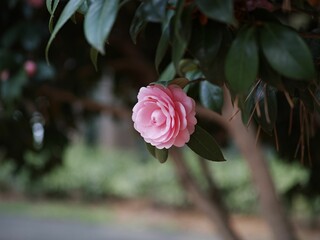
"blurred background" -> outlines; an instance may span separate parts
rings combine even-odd
[[[106,48],[106,56],[99,56],[97,72],[90,60],[90,49],[83,35],[82,16],[78,15],[68,22],[55,39],[49,52],[50,64],[45,61],[45,47],[50,35],[48,28],[49,17],[44,0],[6,0],[0,2],[0,192],[0,239],[6,240],[31,239],[120,239],[124,240],[141,239],[204,239],[224,239],[218,234],[217,225],[202,209],[190,194],[190,189],[177,170],[178,166],[170,159],[163,165],[149,155],[141,138],[133,129],[131,119],[131,108],[135,104],[138,88],[157,80],[158,76],[153,64],[156,44],[160,33],[158,24],[149,24],[134,46],[129,35],[129,26],[138,2],[130,2],[121,9]],[[227,162],[219,163],[208,162],[204,165],[202,160],[187,148],[183,149],[183,161],[193,182],[197,184],[199,191],[207,194],[211,184],[230,213],[233,228],[244,239],[271,239],[270,231],[259,209],[259,197],[255,190],[247,163],[225,130],[216,124],[203,121],[222,147]],[[287,153],[278,154],[268,143],[269,139],[265,137],[265,143],[261,145],[271,172],[276,190],[301,239],[320,239],[319,217],[320,207],[319,163],[313,168],[308,164],[290,160]],[[288,149],[295,151],[296,146],[288,145]]]

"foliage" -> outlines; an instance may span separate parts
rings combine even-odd
[[[22,173],[16,178],[12,178],[12,168],[9,164],[0,166],[0,185],[19,192],[23,192],[32,197],[48,197],[74,199],[86,201],[94,201],[107,198],[134,199],[148,199],[159,205],[184,207],[189,204],[184,193],[180,187],[170,161],[160,167],[146,155],[142,155],[135,151],[125,152],[121,149],[93,148],[79,143],[69,146],[65,154],[65,165],[58,168],[40,179],[36,183],[28,182],[28,176]],[[222,191],[222,196],[231,210],[237,212],[248,213],[257,211],[256,199],[250,178],[249,172],[243,160],[238,158],[238,153],[234,153],[230,150],[224,153],[231,160],[223,164],[215,163],[209,164],[209,170]],[[287,164],[270,154],[268,158],[278,192],[282,196],[297,184],[306,184],[308,177],[307,171],[296,164]],[[185,149],[186,160],[193,173],[203,187],[206,187],[206,182],[202,175],[200,166],[193,151]],[[311,205],[301,213],[302,204],[296,204],[301,201],[308,204],[306,197],[293,198],[291,210],[305,216],[313,211],[319,211]]]
[[[14,160],[20,168],[26,168],[35,173],[47,172],[60,162],[63,151],[68,141],[69,130],[75,127],[75,116],[90,117],[94,111],[78,108],[71,103],[87,95],[97,78],[88,62],[90,56],[95,66],[98,66],[98,53],[103,54],[107,60],[116,59],[125,53],[115,49],[120,38],[111,39],[121,31],[121,40],[132,36],[132,41],[144,49],[148,59],[155,59],[155,69],[160,73],[159,80],[168,82],[175,78],[186,78],[189,82],[185,88],[188,94],[205,106],[220,113],[223,94],[221,90],[224,85],[231,90],[232,100],[241,110],[243,121],[247,124],[254,120],[266,133],[261,136],[267,143],[279,142],[279,154],[290,161],[297,159],[304,163],[310,162],[309,180],[304,188],[294,188],[299,192],[313,196],[320,193],[319,187],[319,177],[320,168],[318,143],[320,138],[319,127],[320,93],[318,76],[320,51],[318,9],[317,1],[292,0],[289,9],[279,0],[259,1],[239,0],[229,1],[175,0],[157,0],[141,1],[114,0],[110,1],[94,0],[72,0],[68,1],[46,0],[46,6],[50,17],[43,11],[35,11],[43,6],[30,5],[30,1],[9,0],[0,2],[1,30],[0,57],[1,89],[0,144],[4,159]],[[109,66],[118,66],[117,73],[118,95],[131,106],[130,89],[151,83],[143,71],[143,80],[136,81],[123,81],[129,76],[119,70],[119,64]],[[26,154],[29,150],[48,157],[40,167],[26,161]],[[49,95],[58,92],[44,87],[56,87],[73,94],[70,101],[61,101],[61,95]],[[36,73],[24,70],[24,63],[32,59],[37,65]],[[41,129],[41,125],[46,133],[43,140],[36,142],[33,128]],[[47,57],[52,61],[49,66],[44,63],[42,47],[47,43]],[[134,55],[132,63],[140,63]],[[85,37],[79,37],[83,32]],[[131,26],[126,25],[129,20]],[[132,73],[130,79],[134,78]]]
[[[44,57],[44,48],[50,34],[47,24],[48,16],[46,12],[40,10],[45,8],[43,1],[9,1],[0,2],[0,24],[1,28],[0,51],[0,141],[1,161],[13,161],[17,171],[27,170],[32,173],[34,178],[50,171],[56,166],[62,163],[63,152],[69,140],[67,134],[70,129],[75,129],[75,119],[80,116],[87,117],[84,111],[76,112],[72,102],[61,96],[61,91],[71,91],[75,96],[82,96],[89,92],[98,76],[91,67],[89,59],[83,61],[90,55],[85,51],[78,51],[70,46],[87,47],[84,40],[60,43],[56,45],[58,51],[54,55],[56,62],[51,65],[47,64]],[[42,160],[40,164],[29,163],[26,156],[29,151],[41,156]],[[77,34],[78,30],[73,27],[65,33],[72,35]],[[55,1],[50,13],[54,14],[57,10],[58,1]],[[80,74],[78,67],[83,69]],[[53,24],[53,19],[50,19],[50,24]],[[72,54],[76,58],[69,58]],[[86,65],[90,68],[85,69]]]
[[[242,110],[243,118],[247,121],[251,121],[250,115],[258,116],[255,121],[268,133],[272,135],[275,130],[277,106],[277,94],[285,94],[292,108],[293,99],[297,102],[302,102],[304,109],[306,104],[302,95],[295,92],[306,88],[310,93],[309,98],[313,105],[319,103],[316,93],[318,86],[316,65],[313,61],[320,56],[311,54],[310,48],[302,37],[313,31],[318,27],[312,18],[318,12],[308,2],[292,1],[289,6],[297,12],[308,13],[310,17],[304,22],[299,25],[290,22],[291,13],[284,15],[284,8],[276,1],[260,1],[256,3],[249,1],[217,1],[153,0],[141,2],[136,9],[130,29],[132,39],[135,43],[140,32],[144,30],[149,23],[157,23],[161,25],[161,35],[156,51],[155,64],[158,69],[171,44],[171,58],[175,71],[174,75],[185,77],[192,82],[195,78],[190,78],[190,71],[196,71],[200,72],[201,79],[205,79],[218,86],[227,85],[232,92],[233,98]],[[71,0],[64,7],[53,30],[48,46],[67,19],[77,12],[84,15],[84,32],[88,41],[95,50],[104,54],[104,44],[108,39],[117,14],[127,1],[112,1],[104,4],[100,1]],[[209,108],[209,103],[220,106],[222,96],[213,97],[204,90],[199,92],[201,101]],[[185,68],[185,57],[192,55],[193,69]],[[201,146],[192,144],[193,148],[199,155],[203,153]],[[165,150],[157,150],[162,156],[160,161],[164,162]],[[49,13],[53,3],[49,0],[47,2]],[[84,4],[89,6],[84,10],[79,8]],[[206,140],[201,137],[201,142],[205,144]],[[310,114],[318,114],[313,110]],[[307,129],[308,135],[312,129]],[[169,77],[166,81],[172,81]],[[112,15],[107,14],[112,11]]]

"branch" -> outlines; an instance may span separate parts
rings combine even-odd
[[[227,120],[222,116],[217,113],[198,104],[196,106],[196,111],[198,115],[206,119],[214,122],[224,128],[227,129],[228,125]]]
[[[114,115],[120,118],[129,118],[131,115],[131,111],[123,107],[108,105],[96,102],[90,99],[85,99],[79,98],[70,92],[58,88],[45,85],[39,88],[38,93],[40,95],[44,95],[56,102],[62,102],[60,103],[66,102],[71,104],[75,104],[79,105],[84,109],[95,112],[101,112]]]

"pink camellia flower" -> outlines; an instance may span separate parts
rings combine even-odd
[[[44,0],[27,0],[28,4],[35,8],[41,8],[44,4]]]
[[[37,66],[35,62],[31,60],[27,60],[24,64],[24,69],[29,77],[30,77],[34,76],[37,70]]]
[[[160,149],[166,148],[167,149],[173,146],[181,147],[190,140],[190,135],[194,132],[197,121],[195,117],[195,103],[193,99],[187,96],[185,92],[177,85],[170,85],[167,87],[160,85],[152,85],[141,88],[138,94],[138,101],[133,110],[132,119],[134,123],[134,128],[139,132],[146,142]]]

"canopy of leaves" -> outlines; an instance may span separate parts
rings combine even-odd
[[[8,157],[24,162],[23,157],[25,150],[39,151],[47,146],[53,152],[61,139],[66,139],[66,128],[75,127],[71,104],[55,100],[56,108],[50,108],[38,99],[53,92],[42,85],[57,86],[73,93],[71,100],[85,95],[93,83],[87,80],[94,75],[87,62],[90,57],[95,66],[99,67],[98,54],[104,54],[108,60],[127,54],[131,72],[137,70],[144,62],[148,62],[149,74],[139,72],[135,75],[141,76],[137,82],[118,82],[123,93],[122,98],[126,99],[129,88],[143,85],[159,80],[154,77],[157,69],[161,80],[167,82],[177,77],[186,78],[190,81],[184,89],[204,106],[220,113],[223,95],[220,90],[224,85],[232,92],[232,98],[239,107],[247,124],[254,120],[267,134],[275,136],[284,123],[298,122],[296,129],[289,123],[286,132],[299,134],[297,138],[291,137],[294,147],[290,146],[283,136],[279,134],[280,152],[292,159],[309,156],[310,161],[317,158],[318,150],[312,144],[319,136],[319,65],[320,51],[318,10],[313,1],[290,1],[292,12],[282,8],[282,1],[258,1],[236,0],[232,1],[174,0],[127,1],[123,0],[100,1],[72,0],[67,1],[49,0],[42,6],[37,6],[31,1],[7,0],[0,3],[2,37],[0,46],[1,104],[7,113],[1,116],[2,125],[11,123],[14,129],[25,129],[18,142],[21,149],[9,149],[9,132],[3,134],[2,145],[6,147]],[[34,112],[39,112],[46,123],[44,127],[57,135],[52,146],[46,138],[39,149],[34,145],[30,122]],[[38,68],[36,74],[30,76],[23,71],[23,64],[30,58],[37,63]],[[142,61],[138,61],[132,43],[142,46],[146,53]],[[42,57],[44,53],[37,50],[47,43],[46,53],[53,65],[45,65]],[[150,150],[161,161],[165,161],[168,153]],[[200,137],[198,146],[202,147],[208,142],[205,137]],[[304,21],[296,21],[298,14],[304,14]],[[312,165],[319,173],[320,165],[319,161]],[[115,68],[121,69],[120,63],[113,63]],[[75,71],[76,67],[82,66],[83,71]],[[217,152],[218,160],[224,160]],[[48,12],[43,11],[46,4]],[[132,42],[128,40],[132,36]]]

